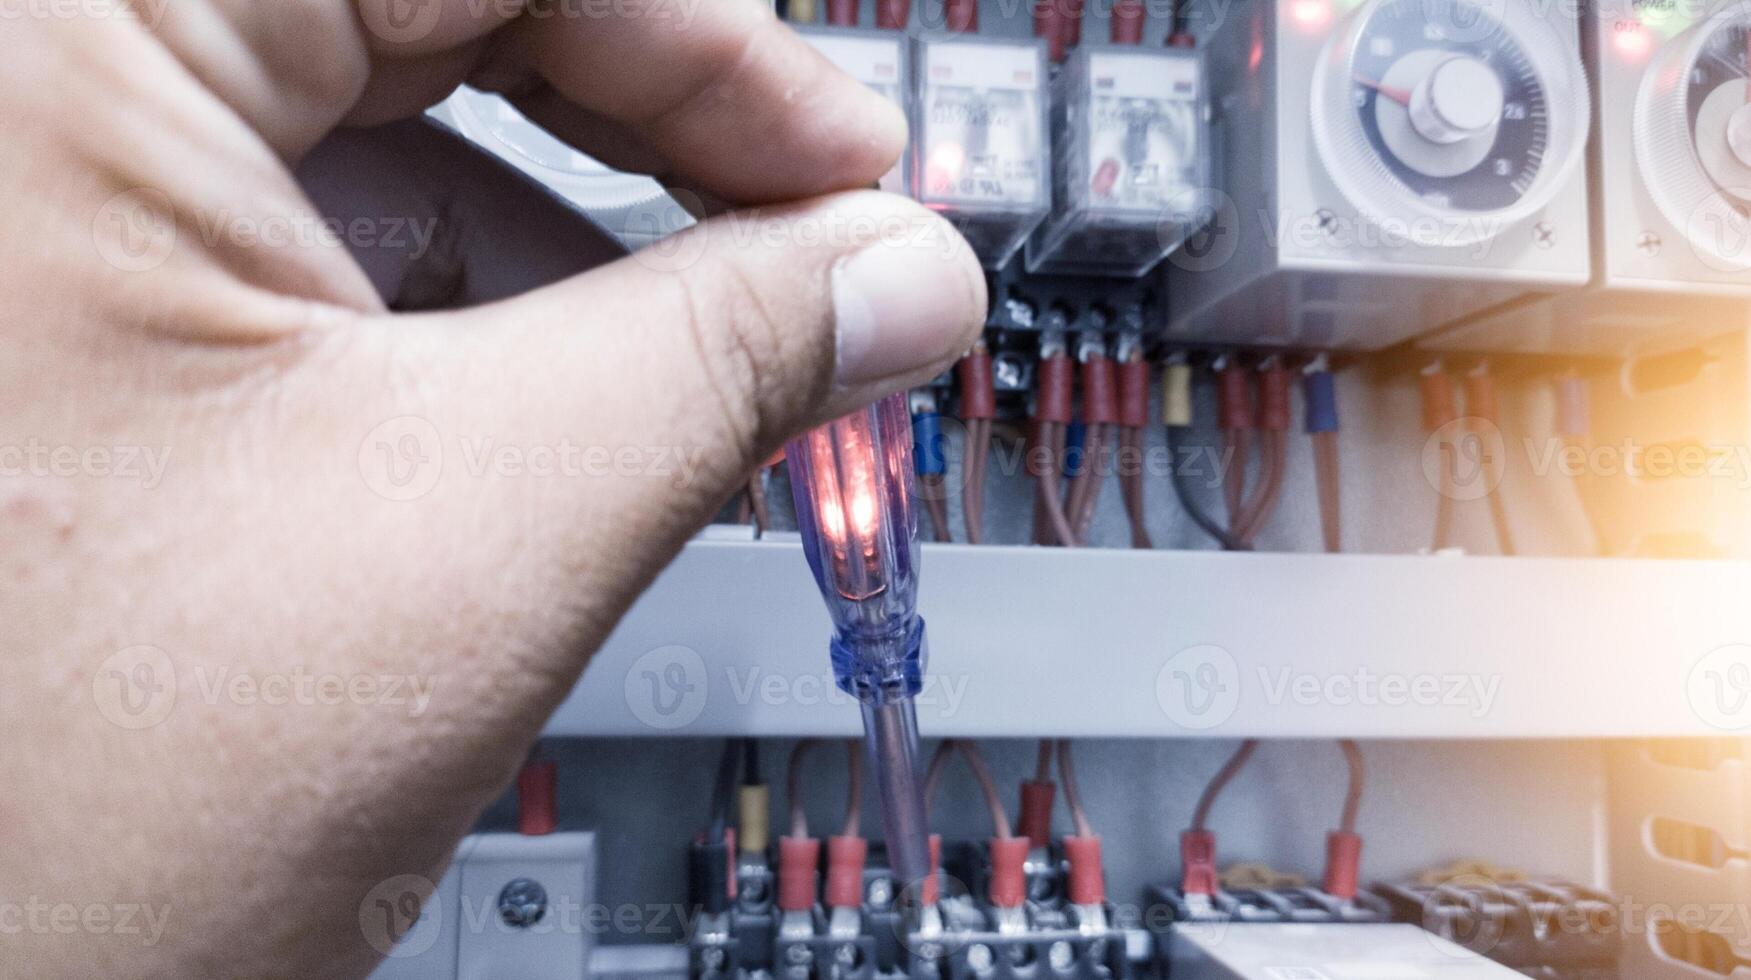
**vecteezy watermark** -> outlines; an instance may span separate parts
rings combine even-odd
[[[138,937],[140,946],[147,948],[155,947],[162,939],[172,909],[167,905],[156,906],[143,903],[79,903],[50,901],[31,895],[22,901],[0,901],[0,936],[96,936]]]
[[[168,717],[176,702],[178,686],[175,666],[166,651],[150,645],[135,645],[116,651],[100,663],[90,680],[93,703],[104,718],[119,727],[128,730],[139,730],[156,726]]]
[[[426,876],[407,874],[392,877],[376,884],[362,899],[358,908],[358,920],[362,935],[374,950],[389,958],[406,958],[419,955],[435,944],[443,930],[443,903],[428,900],[437,888]]]
[[[1495,491],[1506,471],[1506,449],[1502,433],[1496,425],[1483,418],[1465,417],[1444,424],[1429,435],[1422,446],[1421,465],[1426,480],[1437,492],[1459,501],[1480,500]]]
[[[178,668],[166,650],[150,645],[136,645],[114,652],[101,663],[90,679],[93,702],[104,718],[122,729],[139,730],[157,726],[170,716],[184,689],[204,705],[272,708],[365,706],[392,709],[413,719],[424,716],[436,694],[437,678],[406,674],[326,671],[302,665],[268,672],[202,664]]]
[[[1265,702],[1271,706],[1395,708],[1441,708],[1466,710],[1473,719],[1487,715],[1496,703],[1502,680],[1501,674],[1445,673],[1378,673],[1364,666],[1341,672],[1309,672],[1289,666],[1278,667],[1260,666],[1256,672]]]
[[[677,730],[691,724],[702,714],[709,696],[709,679],[704,659],[695,651],[682,645],[670,645],[649,650],[634,661],[624,678],[623,693],[629,709],[637,720],[649,727],[661,731]]]
[[[411,0],[367,0],[359,5],[361,18],[368,30],[379,39],[394,44],[414,44],[428,39],[439,25],[445,6],[460,6],[469,22],[507,21],[520,17],[532,20],[647,20],[674,30],[684,30],[690,28],[704,0],[546,0],[540,3],[530,3],[524,0]]]
[[[712,222],[696,225],[685,211],[636,209],[625,217],[619,232],[656,240],[632,255],[640,264],[658,272],[676,272],[688,269],[704,257],[713,238],[740,251],[751,249],[780,250],[795,247],[848,251],[871,247],[904,249],[948,260],[967,248],[944,220],[928,213],[881,214],[804,211],[774,208],[733,211]]]
[[[787,673],[756,664],[729,663],[723,666],[721,677],[715,677],[700,653],[685,645],[668,645],[648,651],[632,662],[623,680],[623,691],[628,708],[639,722],[659,731],[671,731],[689,726],[702,715],[715,690],[724,704],[744,708],[752,706],[777,707],[856,706],[857,698],[840,688],[833,674],[827,671]],[[920,711],[941,718],[953,717],[964,705],[970,682],[969,675],[927,674],[914,701]]]
[[[1715,648],[1697,660],[1686,675],[1685,686],[1686,698],[1693,712],[1707,724],[1724,731],[1740,731],[1751,727],[1751,644],[1732,644]]]
[[[1239,706],[1241,695],[1241,680],[1239,667],[1235,659],[1227,650],[1215,645],[1203,644],[1183,649],[1168,659],[1157,673],[1156,694],[1158,704],[1170,720],[1180,728],[1197,731],[1213,729],[1228,721]]]
[[[160,485],[170,462],[173,447],[125,445],[103,446],[79,446],[67,444],[52,444],[33,438],[19,444],[0,444],[0,477],[54,479],[88,478],[137,482],[143,489],[152,490]]]
[[[46,20],[57,21],[84,20],[135,21],[156,28],[170,0],[0,0],[0,21]]]
[[[99,209],[92,223],[92,239],[101,258],[121,272],[140,273],[155,270],[169,260],[187,230],[208,250],[241,249],[350,248],[354,250],[388,249],[418,260],[430,251],[437,236],[438,218],[388,215],[358,216],[343,220],[308,212],[269,214],[234,211],[228,208],[180,215],[168,194],[156,188],[143,187],[126,190],[111,197]]]
[[[423,498],[437,487],[449,458],[460,463],[462,472],[472,479],[534,478],[539,479],[659,479],[678,489],[692,485],[698,478],[705,456],[704,447],[614,445],[589,445],[563,439],[551,444],[526,444],[502,442],[490,435],[468,434],[457,437],[451,450],[446,449],[446,440],[433,423],[423,417],[409,415],[388,419],[368,432],[358,447],[357,467],[368,488],[389,501],[406,502]]]
[[[1156,699],[1163,713],[1179,728],[1197,731],[1213,729],[1230,720],[1250,692],[1262,704],[1271,707],[1401,709],[1444,709],[1465,711],[1474,719],[1490,713],[1500,696],[1501,674],[1451,672],[1443,673],[1378,671],[1362,665],[1348,670],[1313,671],[1292,665],[1258,664],[1248,674],[1230,652],[1220,646],[1201,644],[1178,651],[1161,666],[1156,675]]]

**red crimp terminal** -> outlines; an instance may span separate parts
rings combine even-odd
[[[1291,372],[1280,364],[1275,364],[1261,371],[1260,424],[1263,429],[1284,432],[1291,427],[1291,397],[1292,379]]]
[[[1067,893],[1070,903],[1077,905],[1092,905],[1103,904],[1105,900],[1104,875],[1101,851],[1101,839],[1097,836],[1080,837],[1067,835],[1061,842],[1069,865],[1067,888]]]
[[[1119,421],[1119,415],[1115,374],[1112,360],[1103,356],[1091,356],[1082,364],[1083,404],[1084,422],[1090,425],[1115,423]]]
[[[976,33],[978,29],[978,0],[944,0],[943,14],[945,28],[952,33]]]
[[[1033,847],[1046,847],[1051,841],[1052,815],[1055,797],[1055,783],[1031,781],[1022,782],[1020,814],[1017,829],[1017,835],[1029,839]]]
[[[1111,22],[1111,42],[1120,45],[1141,45],[1144,30],[1145,10],[1142,0],[1115,0],[1110,16]]]
[[[1467,416],[1485,421],[1493,425],[1499,421],[1499,408],[1493,376],[1481,372],[1468,374],[1464,381]]]
[[[1424,372],[1420,377],[1419,385],[1421,400],[1423,430],[1433,433],[1458,418],[1451,378],[1443,371]]]
[[[981,347],[961,359],[957,365],[960,395],[960,413],[963,420],[980,419],[992,419],[996,417],[996,400],[991,355]]]
[[[806,911],[812,909],[816,896],[816,879],[820,847],[818,838],[780,837],[777,905],[783,911]]]
[[[869,845],[863,837],[835,836],[827,839],[828,866],[825,890],[825,903],[830,908],[859,908],[862,902],[863,874]]]
[[[1189,831],[1182,832],[1180,845],[1183,869],[1182,876],[1182,891],[1187,894],[1215,895],[1219,888],[1219,878],[1216,866],[1216,840],[1214,834],[1208,831]]]
[[[930,868],[925,880],[920,884],[919,895],[921,904],[927,906],[937,904],[940,900],[940,884],[942,837],[933,833],[929,838],[928,845]]]
[[[557,829],[557,764],[551,761],[527,763],[519,772],[517,779],[517,790],[519,810],[518,819],[519,833],[526,836],[538,836],[550,834]]]
[[[1196,49],[1196,39],[1192,34],[1182,32],[1170,35],[1166,41],[1166,46],[1181,49]]]
[[[910,0],[877,0],[876,9],[876,24],[878,28],[889,30],[904,30],[910,18]]]
[[[1217,372],[1218,384],[1218,420],[1220,428],[1226,430],[1250,430],[1258,427],[1252,399],[1249,372],[1235,363]]]
[[[832,25],[854,27],[858,25],[859,7],[859,0],[828,0],[827,9],[828,23]]]
[[[1323,887],[1327,894],[1346,900],[1354,898],[1358,891],[1359,866],[1363,843],[1360,835],[1341,831],[1334,831],[1328,834],[1326,846],[1327,856]]]
[[[989,885],[989,900],[992,905],[999,908],[1016,908],[1022,906],[1026,898],[1025,875],[1025,863],[1032,843],[1025,837],[993,838],[989,843],[991,866],[991,877]]]
[[[1150,424],[1149,412],[1150,366],[1142,360],[1121,362],[1118,366],[1118,379],[1120,424],[1126,427],[1138,429],[1146,428]]]
[[[1062,62],[1066,52],[1060,7],[1063,0],[1036,0],[1034,8],[1034,34],[1047,42],[1050,60],[1055,63]]]
[[[739,878],[736,868],[737,843],[737,832],[735,828],[726,828],[725,832],[727,896],[732,901],[736,899],[738,894]]]
[[[1073,369],[1071,359],[1066,355],[1058,355],[1042,360],[1039,370],[1039,394],[1036,407],[1036,418],[1042,422],[1069,423],[1073,416],[1072,407]]]
[[[1060,0],[1064,5],[1063,23],[1061,30],[1065,44],[1071,48],[1080,45],[1082,23],[1086,0]]]

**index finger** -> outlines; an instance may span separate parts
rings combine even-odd
[[[536,77],[578,111],[545,114],[543,122],[587,153],[593,142],[634,143],[664,177],[731,202],[752,203],[792,199],[871,184],[890,168],[906,144],[906,120],[895,105],[832,66],[758,0],[552,0],[528,4],[506,23],[502,7],[482,0],[363,0],[367,3],[436,4],[445,14],[421,36],[421,46],[442,46],[499,29],[479,70],[492,78]]]

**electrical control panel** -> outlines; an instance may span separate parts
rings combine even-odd
[[[1578,53],[1578,26],[1563,8],[1521,0],[1484,4],[1466,0],[1369,0],[1351,9],[1330,0],[1278,0],[1251,6],[1208,38],[1212,97],[1217,107],[1220,200],[1209,225],[1169,266],[1170,337],[1177,340],[1349,349],[1380,349],[1512,298],[1582,286],[1589,272],[1585,158],[1590,89]]]
[[[1073,53],[1057,74],[1053,84],[1054,211],[1027,242],[1026,265],[1029,272],[1141,277],[1181,244],[1208,209],[1208,122],[1200,56],[1191,49],[1087,46]]]
[[[799,33],[825,57],[842,71],[873,89],[904,110],[908,102],[907,91],[910,81],[907,38],[901,32],[811,25],[799,28]],[[910,171],[905,164],[908,155],[903,155],[880,181],[879,188],[889,193],[909,194]]]
[[[1048,113],[1048,74],[1043,43],[964,35],[918,40],[915,47],[914,158],[913,185],[917,200],[950,219],[989,268],[1001,267],[1021,248],[1031,230],[1044,218],[1051,203]]]
[[[1598,90],[1590,156],[1593,184],[1593,278],[1587,289],[1477,317],[1429,340],[1430,348],[1630,356],[1668,351],[1742,327],[1751,290],[1751,110],[1748,106],[1747,40],[1751,14],[1742,4],[1650,4],[1619,0],[1596,0],[1584,18],[1584,51]]]

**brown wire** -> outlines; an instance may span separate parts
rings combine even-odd
[[[1009,839],[1013,834],[1008,814],[1000,798],[996,782],[981,753],[971,742],[949,739],[939,745],[927,771],[924,790],[927,817],[949,757],[958,750],[978,783],[991,816],[995,837]]]
[[[972,419],[967,421],[963,458],[962,503],[968,543],[980,545],[983,541],[984,470],[986,466],[991,423],[989,419]]]
[[[789,761],[787,777],[787,798],[789,803],[791,836],[798,838],[805,838],[809,837],[802,787],[802,765],[808,755],[819,742],[814,739],[805,739],[798,742],[792,750]]]
[[[1349,772],[1349,780],[1343,808],[1340,830],[1346,833],[1354,833],[1357,824],[1360,806],[1364,790],[1365,778],[1364,760],[1359,747],[1355,741],[1346,739],[1338,742],[1345,757]]]
[[[1339,457],[1336,432],[1318,432],[1312,434],[1316,475],[1316,493],[1319,505],[1324,546],[1327,552],[1338,552],[1342,550]]]
[[[1282,431],[1268,430],[1262,435],[1261,485],[1245,507],[1239,535],[1243,542],[1250,546],[1275,509],[1282,491],[1287,463],[1287,444]]]
[[[1052,782],[1052,771],[1054,746],[1051,739],[1041,739],[1039,745],[1036,765],[1035,782],[1044,784]]]
[[[1220,793],[1244,767],[1258,748],[1257,740],[1249,739],[1244,741],[1208,784],[1199,799],[1194,812],[1191,829],[1195,831],[1202,831],[1206,828],[1209,815]]]
[[[859,837],[861,828],[861,815],[863,802],[863,755],[862,746],[857,740],[848,740],[846,744],[848,755],[848,786],[846,808],[841,834],[846,837]]]
[[[1079,477],[1086,476],[1084,493],[1073,514],[1073,527],[1079,541],[1086,541],[1097,509],[1100,494],[1106,473],[1110,466],[1115,426],[1108,424],[1090,427],[1090,438],[1084,453],[1085,465]]]
[[[1223,457],[1221,463],[1223,497],[1229,520],[1229,531],[1238,538],[1242,512],[1244,508],[1248,452],[1250,448],[1249,430],[1229,428],[1222,431],[1222,445]]]
[[[1058,768],[1067,804],[1071,812],[1077,836],[1087,838],[1095,836],[1092,826],[1082,802],[1073,764],[1071,744],[1069,740],[1060,740],[1057,744]]]
[[[806,839],[809,835],[802,781],[803,766],[811,752],[823,742],[817,739],[804,739],[797,743],[790,756],[786,782],[789,811],[791,836]],[[842,833],[846,836],[858,836],[860,831],[863,788],[863,759],[860,742],[847,740],[848,770],[848,786],[846,808]]]
[[[1447,547],[1451,539],[1454,486],[1454,461],[1452,455],[1456,450],[1451,441],[1443,439],[1437,447],[1439,459],[1439,485],[1437,493],[1435,525],[1432,549],[1438,551]]]
[[[1078,542],[1059,494],[1057,471],[1053,468],[1042,469],[1038,476],[1038,499],[1043,503],[1049,527],[1055,535],[1059,544],[1065,547],[1076,547]],[[1061,431],[1059,422],[1041,422],[1042,433],[1050,437],[1048,441],[1049,445],[1056,445]]]
[[[1132,548],[1149,549],[1154,546],[1147,529],[1144,493],[1143,467],[1141,461],[1144,436],[1142,430],[1129,426],[1120,428],[1120,456],[1118,462],[1120,486],[1131,531]],[[1133,460],[1136,465],[1127,465],[1126,460]]]
[[[926,512],[932,526],[934,540],[941,543],[952,542],[952,533],[944,496],[945,492],[944,479],[941,474],[925,474],[919,476],[919,484]]]

